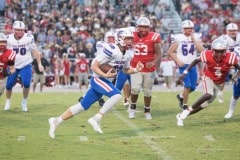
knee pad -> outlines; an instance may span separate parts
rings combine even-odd
[[[207,101],[202,104],[201,105],[202,108],[206,108],[207,107],[209,103]]]
[[[84,111],[84,109],[80,103],[77,104],[70,107],[70,110],[73,115],[75,115],[81,112],[82,111]]]
[[[216,98],[216,94],[212,95],[212,96],[208,101],[208,103],[212,103],[215,99]]]
[[[152,90],[150,89],[143,89],[144,96],[147,97],[151,97],[152,93]]]
[[[131,93],[136,95],[137,94],[141,93],[140,92],[140,88],[131,88]]]

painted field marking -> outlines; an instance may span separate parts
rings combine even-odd
[[[151,138],[144,133],[138,126],[129,120],[125,118],[122,114],[115,110],[113,112],[114,115],[129,126],[141,139],[145,141],[146,144],[150,147],[151,147],[152,150],[156,152],[159,157],[159,159],[164,160],[172,160],[173,158],[164,151],[158,144],[151,140]]]

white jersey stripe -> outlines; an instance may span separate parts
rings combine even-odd
[[[232,64],[233,54],[230,54],[229,63],[230,64]]]
[[[201,56],[200,57],[202,62],[206,62],[206,53],[205,55],[206,50],[205,50],[201,52]]]
[[[13,51],[12,51],[9,57],[10,60],[13,60],[15,56],[16,53]]]
[[[102,87],[102,88],[108,92],[111,92],[112,90],[112,88],[108,86],[109,85],[97,77],[94,77],[94,79],[95,83]]]
[[[152,35],[152,40],[155,40],[153,41],[157,40],[158,36],[157,32],[156,34],[155,32],[153,36]]]
[[[230,64],[233,64],[236,57],[236,55],[232,53],[231,54],[229,61]]]

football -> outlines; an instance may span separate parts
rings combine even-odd
[[[115,69],[113,68],[114,67],[108,64],[102,64],[99,67],[104,73],[107,73],[109,70],[112,69],[112,73],[116,72]],[[112,68],[113,68],[113,69]]]

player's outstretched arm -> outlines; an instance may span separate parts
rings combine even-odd
[[[40,72],[43,72],[44,71],[44,67],[42,66],[41,59],[41,55],[42,53],[37,50],[34,50],[32,51],[37,61],[38,67]]]

